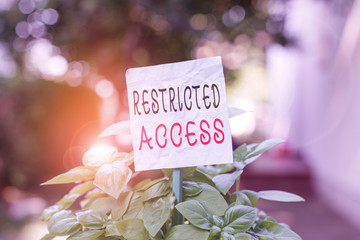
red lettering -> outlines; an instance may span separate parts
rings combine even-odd
[[[192,121],[189,121],[186,125],[186,133],[185,138],[186,136],[189,145],[192,146],[196,144],[197,140],[196,138],[194,142],[190,142],[190,141],[189,137],[193,135],[195,135],[195,133],[189,133],[189,125],[192,124],[190,125],[194,125],[196,124]]]
[[[215,142],[219,144],[223,142],[225,137],[225,136],[222,130],[216,127],[216,123],[219,122],[221,125],[222,128],[224,126],[221,120],[217,118],[217,119],[214,120],[214,126],[215,130],[217,130],[222,136],[223,137],[219,140],[220,135],[216,132],[214,134],[214,138]]]
[[[210,143],[211,139],[210,133],[206,130],[204,129],[202,125],[204,124],[202,123],[206,124],[208,129],[210,128],[210,127],[209,123],[205,120],[202,120],[200,123],[200,128],[202,132],[206,133],[204,134],[200,134],[200,140],[203,145],[206,145]],[[208,136],[208,140],[206,141],[203,140],[206,138],[205,135],[206,134]]]
[[[167,143],[167,139],[165,138],[164,144],[162,145],[159,143],[158,138],[158,131],[160,127],[163,127],[165,131],[164,132],[163,137],[167,136],[166,135],[167,130],[165,125],[164,124],[160,124],[156,129],[155,133],[155,137],[157,144],[160,148],[165,148]]]
[[[180,137],[180,140],[178,144],[175,143],[173,137],[173,130],[175,126],[179,126],[179,131],[178,135],[180,136],[182,130],[182,128],[180,124],[178,123],[174,123],[171,128],[170,134],[171,140],[174,146],[178,147],[180,146],[182,142],[182,138]]]
[[[141,137],[141,141],[139,150],[143,149],[142,148],[142,144],[143,142],[147,143],[150,149],[154,149],[153,148],[150,144],[151,139],[152,140],[151,136],[150,138],[147,137],[146,132],[144,126],[142,126]],[[145,141],[143,137],[145,136]]]

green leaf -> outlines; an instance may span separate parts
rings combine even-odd
[[[86,228],[91,229],[100,229],[104,228],[108,220],[106,214],[96,211],[92,209],[88,209],[90,210],[81,211],[76,213],[76,217],[80,224]]]
[[[81,229],[81,225],[80,224],[75,217],[71,216],[69,216],[71,212],[72,211],[66,210],[61,210],[53,215],[50,219],[48,225],[48,230],[51,235],[62,236],[73,234]]]
[[[146,179],[135,186],[134,191],[144,191],[156,184],[161,182],[163,181],[168,182],[169,180],[169,178],[165,177],[164,178],[154,179],[156,180],[149,181]]]
[[[135,192],[132,196],[130,201],[129,206],[127,210],[123,216],[124,219],[138,218],[142,218],[143,214],[143,210],[144,208],[142,198],[142,194],[138,192]]]
[[[227,193],[234,184],[237,178],[241,175],[242,171],[243,170],[239,170],[232,173],[227,173],[219,175],[216,176],[212,179],[218,189],[225,195],[227,194]]]
[[[198,182],[206,183],[211,186],[216,187],[216,186],[212,180],[212,177],[207,174],[199,169],[196,169],[192,174],[186,177],[184,177],[184,180],[189,180],[200,183]]]
[[[233,153],[234,164],[238,169],[242,169],[246,166],[245,162],[247,153],[247,148],[246,144],[242,144],[242,145],[235,149]]]
[[[100,236],[106,231],[102,230],[87,230],[85,231],[80,231],[70,236],[67,240],[97,240],[99,236]]]
[[[235,237],[233,235],[223,231],[222,233],[221,231],[221,236],[220,240],[235,240]]]
[[[47,234],[43,236],[40,240],[51,240],[56,237],[56,236],[49,234]]]
[[[198,201],[204,206],[216,215],[221,216],[223,215],[225,211],[228,207],[228,205],[226,201],[219,191],[213,187],[205,183],[198,183],[201,188],[202,188],[202,192],[198,195],[193,197],[186,197],[185,200],[196,200]]]
[[[223,218],[224,217],[213,215],[211,220],[210,220],[212,224],[213,224],[221,228],[224,226],[225,222]]]
[[[171,196],[166,196],[164,197],[155,199],[155,200],[145,202],[144,204],[143,217],[144,225],[150,234],[150,235],[154,237],[159,231],[161,228],[170,217],[171,215],[171,209],[169,197]]]
[[[194,167],[187,167],[183,168],[183,177],[186,177],[193,173],[197,168],[196,166]]]
[[[235,239],[236,240],[254,240],[254,238],[250,235],[246,233],[238,233],[234,235]]]
[[[153,185],[143,192],[143,202],[151,200],[155,198],[161,197],[167,195],[170,191],[170,186],[169,182],[164,180],[165,181],[161,181]]]
[[[145,240],[150,239],[150,237],[145,227],[144,226],[143,220],[139,219],[128,219],[118,222],[116,222],[116,226],[121,235],[125,237],[128,240]]]
[[[109,213],[111,210],[116,201],[117,200],[111,197],[102,197],[96,199],[90,204],[89,209],[92,209],[102,213],[105,214]]]
[[[130,203],[131,197],[132,199],[133,192],[122,192],[119,197],[113,205],[112,211],[111,212],[111,216],[113,220],[117,220],[121,218],[124,215],[128,208]]]
[[[68,194],[67,194],[60,200],[56,203],[59,207],[61,209],[66,209],[70,207],[81,195],[94,188],[95,187],[91,181],[89,181],[76,186],[70,190]]]
[[[130,121],[128,120],[124,121],[121,121],[111,125],[102,131],[98,137],[100,138],[103,137],[114,135],[121,135],[119,134],[126,135],[130,135]]]
[[[61,211],[59,210],[63,210],[57,205],[53,205],[45,209],[44,210],[42,214],[41,220],[44,221],[46,221],[50,219],[55,213]]]
[[[266,191],[262,191],[258,192],[258,196],[263,199],[275,201],[286,202],[298,202],[305,201],[303,198],[295,194],[282,191],[274,190],[268,190]]]
[[[208,240],[216,240],[220,239],[221,233],[221,228],[219,227],[214,225],[210,230]]]
[[[118,229],[116,224],[117,222],[115,221],[107,225],[105,231],[105,235],[106,237],[111,236],[118,237],[122,237],[122,236]]]
[[[96,173],[96,169],[91,167],[79,166],[74,168],[47,181],[41,184],[42,185],[59,184],[70,183],[80,181],[85,181],[92,180],[94,177]]]
[[[254,158],[253,157],[261,155],[261,154],[279,144],[284,142],[284,140],[280,139],[269,139],[257,144],[248,146],[251,147],[253,149],[249,155],[246,157],[250,158]]]
[[[174,226],[168,231],[166,235],[165,240],[185,240],[183,239],[190,240],[207,240],[209,235],[209,232],[205,230],[200,229],[191,225],[178,225]]]
[[[201,189],[200,185],[195,182],[189,181],[184,181],[183,184],[183,193],[184,197],[194,197],[198,195],[202,192],[202,187]]]
[[[258,200],[258,193],[248,190],[240,190],[242,191],[235,192],[231,195],[230,200],[231,203],[235,203],[241,205],[245,205],[254,207],[257,204]]]
[[[197,227],[206,230],[210,230],[212,225],[210,221],[211,217],[212,217],[212,213],[207,209],[199,202],[195,200],[190,200],[188,201],[182,202],[178,204],[175,206],[178,211],[191,223]]]
[[[94,184],[102,190],[111,196],[117,199],[129,181],[132,175],[132,172],[128,166],[123,162],[119,161],[116,161],[111,164],[104,164],[100,167],[95,176]]]
[[[255,208],[247,206],[237,205],[235,205],[226,210],[224,215],[225,223],[226,227],[229,227],[235,230],[235,232],[244,232],[248,230],[254,223],[256,219],[256,212]]]
[[[228,110],[229,118],[231,118],[242,114],[246,112],[245,111],[241,109],[233,107],[228,107]]]
[[[271,239],[272,240],[301,240],[301,237],[294,232],[288,227],[274,222],[266,221],[262,221],[256,225],[254,229],[254,233],[256,233],[256,236],[263,240]]]
[[[231,171],[234,169],[234,165],[232,164],[220,164],[216,165],[207,165],[199,167],[198,168],[202,171],[213,177],[219,174],[226,173]]]

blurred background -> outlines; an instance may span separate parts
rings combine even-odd
[[[124,71],[129,68],[222,55],[227,89],[228,105],[244,109],[246,113],[231,120],[234,147],[244,143],[252,143],[275,137],[287,140],[249,167],[243,176],[242,187],[257,190],[275,189],[289,191],[301,195],[306,199],[305,203],[284,203],[260,202],[260,207],[280,221],[287,222],[304,240],[321,239],[360,239],[360,146],[360,91],[360,40],[360,0],[222,0],[205,1],[193,0],[136,0],[132,1],[90,0],[0,0],[0,240],[39,240],[46,232],[46,223],[40,222],[39,217],[43,209],[58,200],[72,186],[40,187],[39,184],[62,172],[81,164],[81,156],[90,147],[101,142],[96,136],[110,124],[129,119]],[[116,145],[120,151],[132,151],[129,137],[119,136],[100,140]]]

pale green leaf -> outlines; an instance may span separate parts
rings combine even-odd
[[[221,235],[221,233],[222,229],[220,227],[213,225],[210,230],[208,239],[206,240],[216,240],[220,239]]]
[[[231,195],[230,200],[231,203],[235,203],[237,204],[250,206],[254,207],[257,203],[259,198],[258,193],[248,190],[240,190],[242,191],[235,192]]]
[[[130,203],[131,197],[132,199],[133,192],[122,192],[119,197],[114,204],[112,208],[111,215],[111,216],[113,220],[117,220],[121,218],[124,215],[128,208]]]
[[[165,196],[151,201],[144,202],[143,219],[145,228],[147,229],[150,234],[150,235],[154,237],[159,231],[166,221],[170,218],[171,212],[171,208],[170,203],[169,196]]]
[[[43,236],[40,240],[51,240],[55,238],[56,236],[49,234],[47,234]]]
[[[228,173],[222,174],[216,176],[212,179],[218,189],[225,195],[227,194],[227,193],[234,184],[237,178],[241,175],[242,171],[243,170],[237,170],[232,173]]]
[[[199,201],[200,203],[216,215],[221,216],[223,215],[225,211],[228,207],[228,205],[226,201],[219,191],[213,187],[205,183],[198,183],[201,188],[202,188],[202,192],[198,195],[193,197],[186,197],[185,200],[191,200],[191,199]]]
[[[132,176],[132,172],[128,166],[124,162],[116,161],[111,164],[105,164],[100,167],[96,174],[94,182],[95,185],[108,194],[116,199],[118,198],[120,194],[123,190]]]
[[[206,230],[210,230],[212,225],[213,224],[209,221],[212,217],[212,213],[207,209],[199,202],[195,200],[190,200],[188,201],[182,202],[178,204],[175,206],[178,211],[192,224],[197,227]]]
[[[55,213],[61,211],[59,210],[63,210],[57,205],[53,205],[45,209],[44,210],[42,214],[41,220],[44,221],[46,221],[50,219]]]
[[[247,206],[239,205],[235,205],[226,210],[224,215],[225,223],[226,226],[235,230],[235,232],[244,232],[248,230],[254,223],[256,219],[256,212],[255,208]]]
[[[168,182],[169,180],[169,178],[165,177],[164,178],[154,179],[156,180],[149,181],[146,179],[138,184],[134,187],[134,191],[144,191],[156,184],[161,182],[166,181]]]
[[[70,236],[67,240],[96,240],[106,231],[104,230],[87,230],[85,231],[80,231]]]
[[[267,191],[262,191],[258,192],[258,196],[263,199],[275,201],[286,202],[298,202],[305,201],[303,198],[295,194],[287,192],[276,190],[265,190]]]
[[[125,237],[128,240],[145,240],[150,239],[149,235],[145,227],[144,226],[143,220],[139,219],[127,219],[116,223],[117,228],[121,235]]]
[[[113,223],[107,225],[105,231],[105,236],[107,237],[109,236],[122,237],[122,236],[118,229],[116,225],[117,222],[113,222]]]
[[[76,186],[71,189],[68,194],[67,194],[60,200],[56,203],[59,207],[61,209],[66,209],[70,207],[81,195],[94,188],[95,187],[91,181],[90,181],[83,183]]]
[[[46,182],[41,184],[42,185],[59,184],[70,183],[80,181],[85,181],[92,180],[94,177],[96,173],[96,169],[91,167],[79,166],[78,166],[62,174],[58,175]]]
[[[165,240],[207,240],[209,235],[209,232],[205,230],[200,229],[192,225],[177,225],[175,226],[174,226],[168,231],[166,235]]]
[[[104,214],[106,214],[110,212],[113,206],[116,201],[117,200],[112,197],[100,197],[102,198],[98,198],[93,201],[92,202],[89,207],[89,209],[91,209],[95,210]]]
[[[290,229],[289,227],[273,222],[267,221],[266,221],[261,221],[261,222],[257,224],[254,230],[254,231],[257,234],[255,235],[261,239],[282,240],[301,240],[301,237]]]
[[[111,125],[102,131],[98,137],[100,138],[103,137],[114,135],[121,135],[119,134],[126,135],[130,135],[130,121],[128,120],[124,121],[121,121]]]
[[[211,186],[216,187],[215,183],[212,181],[212,177],[198,168],[190,175],[186,177],[184,177],[184,180],[190,180],[195,182],[199,182],[206,183]]]
[[[142,218],[143,214],[143,210],[144,208],[142,198],[142,194],[137,192],[136,192],[132,195],[129,206],[127,210],[123,216],[124,219],[138,218]]]
[[[106,214],[96,211],[92,209],[88,209],[90,210],[81,211],[76,213],[76,217],[78,221],[79,221],[81,225],[89,229],[100,229],[104,228],[108,220]]]
[[[51,235],[61,236],[70,235],[80,230],[81,226],[79,222],[77,221],[76,217],[70,216],[71,211],[67,210],[61,210],[53,215],[50,219],[48,225],[48,230]]]

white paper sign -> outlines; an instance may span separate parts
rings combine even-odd
[[[203,165],[233,163],[232,145],[226,101],[224,76],[220,56],[195,60],[147,67],[128,69],[126,75],[131,125],[131,133],[134,151],[135,171],[165,168],[174,168]]]

